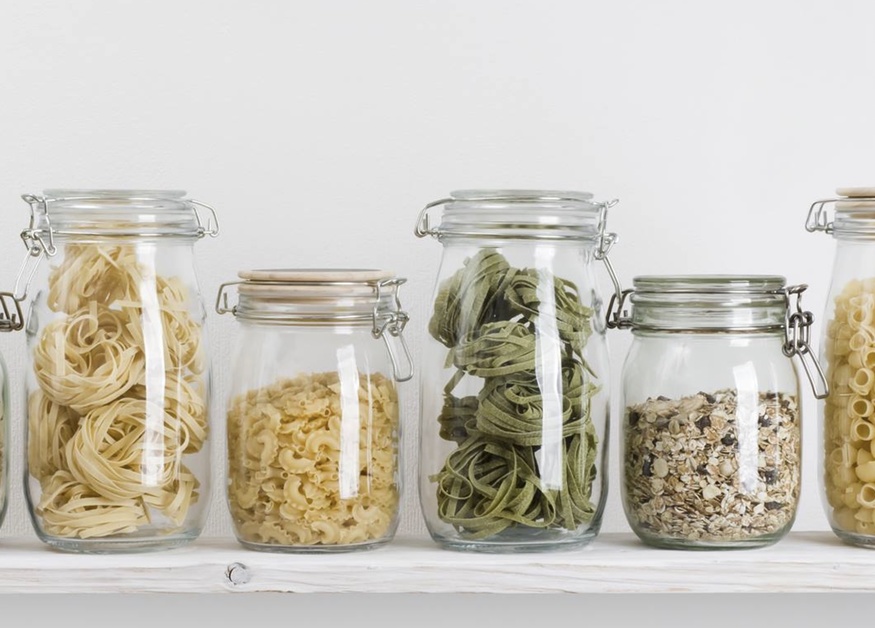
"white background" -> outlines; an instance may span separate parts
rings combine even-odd
[[[775,273],[811,285],[805,301],[821,319],[835,244],[828,236],[807,234],[802,226],[809,203],[844,185],[873,185],[875,14],[872,2],[749,1],[717,2],[443,0],[283,1],[30,2],[6,0],[0,4],[0,237],[5,244],[0,286],[11,287],[24,251],[17,234],[26,224],[27,208],[17,195],[50,187],[182,188],[220,211],[222,236],[196,246],[204,297],[211,302],[218,284],[251,267],[383,267],[410,278],[403,297],[413,319],[408,332],[414,351],[420,346],[440,252],[437,242],[415,240],[412,230],[419,207],[455,188],[523,187],[589,190],[599,198],[618,197],[608,225],[621,236],[612,258],[624,284],[637,274],[690,272]],[[19,334],[0,337],[0,347],[11,369],[14,435],[11,507],[2,536],[31,534],[20,488],[24,338]],[[809,392],[805,400],[805,461],[803,493],[796,529],[825,529],[816,476],[818,452],[815,405]],[[209,322],[216,382],[215,468],[222,469],[222,410],[235,322],[212,315]],[[610,495],[603,531],[627,531],[618,498],[616,442],[613,438]],[[401,533],[423,533],[410,464]],[[207,534],[230,534],[218,474]],[[416,440],[415,386],[407,387],[408,461]],[[629,343],[628,332],[610,335],[615,378]]]

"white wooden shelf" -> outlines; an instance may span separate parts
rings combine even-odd
[[[47,548],[33,538],[0,540],[0,593],[119,592],[431,592],[512,593],[605,592],[743,592],[875,591],[875,552],[843,545],[829,532],[795,532],[770,548],[724,552],[665,551],[644,547],[630,534],[603,534],[586,548],[570,552],[506,555],[471,554],[440,550],[429,539],[398,539],[383,548],[367,552],[331,555],[282,555],[247,551],[228,539],[201,539],[186,547],[160,553],[99,556],[65,554]]]

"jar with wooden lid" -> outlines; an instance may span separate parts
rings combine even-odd
[[[248,549],[278,552],[328,552],[375,548],[391,540],[397,527],[401,485],[399,451],[401,424],[398,383],[412,378],[412,361],[402,334],[408,318],[399,301],[399,288],[406,280],[380,270],[345,269],[307,270],[256,270],[239,272],[240,281],[222,285],[217,302],[218,313],[232,313],[240,324],[227,407],[227,498],[237,539]],[[229,307],[227,289],[236,285],[237,304]]]
[[[205,236],[219,234],[214,210],[180,191],[141,190],[47,190],[41,195],[24,195],[30,209],[30,225],[21,233],[28,250],[15,295],[28,304],[25,327],[28,343],[26,458],[25,487],[32,522],[39,537],[51,546],[68,551],[104,553],[155,550],[181,545],[197,538],[204,524],[210,495],[209,422],[210,371],[204,330],[205,314],[194,266],[194,244]]]

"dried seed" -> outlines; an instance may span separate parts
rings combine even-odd
[[[653,464],[653,471],[656,476],[660,478],[665,478],[668,474],[668,465],[666,461],[662,458],[657,458]]]

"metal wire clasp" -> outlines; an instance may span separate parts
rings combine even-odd
[[[829,394],[829,386],[824,374],[822,367],[810,348],[810,329],[815,317],[810,311],[803,310],[801,306],[802,293],[808,288],[806,284],[785,287],[784,291],[787,301],[787,307],[785,319],[785,338],[782,350],[785,356],[790,357],[798,356],[811,385],[815,398],[824,400]]]
[[[808,232],[823,232],[829,234],[834,231],[834,224],[828,214],[827,207],[828,205],[840,202],[875,202],[875,196],[855,196],[847,197],[818,200],[811,204],[806,220],[805,227]]]
[[[15,299],[13,294],[8,292],[0,292],[0,332],[18,331],[24,327],[24,319],[19,300]]]
[[[413,376],[413,362],[409,348],[403,335],[403,331],[409,320],[409,316],[402,308],[399,296],[400,286],[406,282],[406,278],[393,278],[378,282],[376,286],[377,291],[373,309],[373,321],[372,334],[375,339],[383,338],[393,367],[393,374],[396,381],[401,382],[409,381]],[[394,287],[394,309],[390,311],[380,311],[379,307],[384,288]],[[398,353],[389,339],[394,337],[399,340],[403,353],[405,362],[403,371],[399,363]]]
[[[57,254],[57,249],[54,239],[54,232],[48,210],[49,198],[29,194],[25,194],[20,197],[30,206],[30,219],[28,228],[22,231],[20,236],[28,252],[18,272],[13,292],[11,296],[16,303],[16,308],[20,310],[20,302],[26,299],[31,283],[40,263],[44,257],[52,257]],[[37,229],[38,217],[44,218],[46,229]]]
[[[623,290],[608,255],[618,239],[617,233],[607,231],[607,211],[618,203],[619,199],[614,199],[599,204],[599,216],[597,240],[597,245],[594,257],[604,263],[612,283],[614,290],[608,305],[606,316],[606,324],[609,329],[626,329],[632,326],[631,320],[625,309],[625,303],[632,290]]]
[[[429,219],[429,211],[433,208],[453,201],[453,199],[448,197],[428,203],[420,212],[414,230],[415,237],[422,238],[427,236],[438,237],[439,233],[438,229],[431,227]]]
[[[200,237],[207,235],[214,238],[219,235],[219,224],[216,210],[211,206],[205,203],[189,198],[188,202],[194,206],[193,211],[198,227],[198,232]],[[205,227],[199,213],[197,207],[205,208],[209,213],[207,220]]]
[[[234,314],[236,313],[237,306],[229,306],[228,299],[227,288],[241,284],[241,281],[224,282],[219,286],[215,305],[215,309],[218,314],[221,315],[229,313]]]

